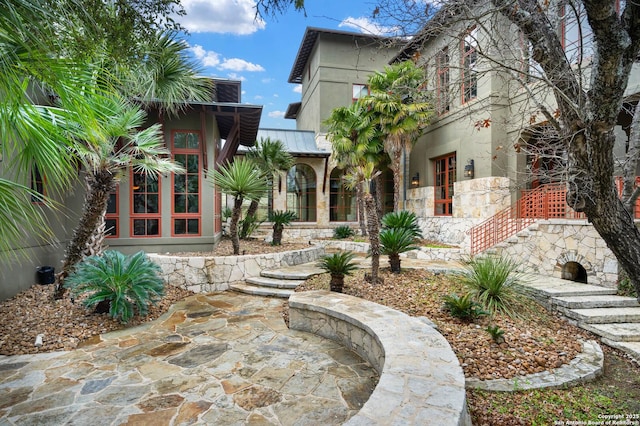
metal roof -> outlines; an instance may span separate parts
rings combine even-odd
[[[302,104],[301,102],[294,102],[296,103],[291,103],[289,104],[284,117],[286,119],[296,119]]]
[[[312,131],[306,131],[283,129],[266,129],[262,128],[258,130],[257,139],[265,138],[269,138],[273,140],[279,140],[285,145],[286,149],[291,155],[299,157],[329,157],[331,152],[318,148],[315,141],[315,133]],[[247,148],[239,147],[238,154],[242,154],[247,152]]]

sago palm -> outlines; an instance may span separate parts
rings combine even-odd
[[[284,226],[289,225],[292,221],[296,219],[296,214],[292,211],[282,211],[276,210],[270,214],[269,220],[274,223],[273,224],[272,245],[280,245],[281,243]]]
[[[263,173],[257,168],[253,162],[247,159],[239,159],[216,170],[207,178],[224,193],[233,197],[234,201],[229,229],[234,253],[237,256],[240,252],[238,225],[241,216],[242,204],[245,199],[253,200],[261,198],[268,189],[267,179]]]
[[[418,224],[418,220],[415,213],[404,210],[401,211],[388,213],[383,216],[382,221],[383,228],[388,229],[396,228],[409,230],[414,238],[422,238],[422,232]]]
[[[317,264],[317,266],[329,273],[331,277],[330,284],[330,290],[335,292],[342,293],[344,286],[344,280],[345,276],[350,275],[357,267],[353,260],[355,256],[353,252],[349,251],[342,251],[332,254],[323,256]]]

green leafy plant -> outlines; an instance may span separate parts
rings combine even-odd
[[[381,247],[381,254],[388,255],[391,272],[398,273],[401,271],[401,260],[399,254],[419,248],[414,243],[415,240],[413,231],[409,229],[395,228],[388,228],[382,230],[379,235]]]
[[[148,306],[160,300],[164,294],[164,282],[159,276],[161,271],[160,267],[149,259],[142,251],[130,256],[126,256],[118,251],[109,250],[98,256],[90,256],[83,260],[66,280],[64,285],[68,288],[73,296],[86,295],[83,304],[90,308],[95,307],[97,312],[108,312],[111,317],[126,323],[134,316],[134,307],[140,316],[145,316],[148,311]]]
[[[499,344],[504,342],[504,335],[505,331],[500,328],[499,326],[495,325],[489,325],[486,330],[489,334],[495,343]]]
[[[453,316],[465,321],[472,321],[480,316],[487,315],[487,311],[483,310],[480,304],[473,300],[472,295],[468,293],[460,297],[456,293],[443,296],[445,309]]]
[[[346,225],[342,225],[335,228],[333,232],[333,238],[338,239],[343,239],[348,238],[354,235],[354,231],[350,227]]]
[[[343,251],[323,256],[317,264],[317,266],[331,274],[330,287],[331,291],[342,293],[344,286],[344,277],[351,274],[357,267],[353,261],[355,254],[351,251]]]
[[[285,226],[289,225],[292,221],[296,219],[296,214],[292,211],[283,211],[275,210],[270,215],[270,220],[273,224],[272,245],[280,245],[281,243],[283,230]]]
[[[518,294],[516,286],[526,280],[524,274],[518,272],[519,264],[510,258],[499,256],[476,256],[466,261],[464,270],[459,276],[460,281],[467,286],[475,299],[486,309],[492,313],[500,312],[512,317],[516,316],[513,306],[517,299]]]
[[[382,219],[382,225],[384,229],[404,229],[409,231],[414,239],[422,238],[422,233],[417,220],[415,213],[407,211],[400,211],[396,212],[391,212],[384,215]]]
[[[232,215],[232,210],[229,206],[225,205],[222,209],[221,214],[223,223],[224,222],[226,222]]]
[[[239,239],[247,239],[251,237],[251,236],[259,227],[264,221],[259,219],[255,216],[246,216],[244,219],[239,221]]]

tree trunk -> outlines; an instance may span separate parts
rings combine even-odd
[[[330,287],[330,291],[335,292],[341,293],[343,292],[344,282],[344,275],[340,274],[331,274]]]
[[[363,196],[362,183],[359,183],[356,187],[356,192],[358,208],[358,215],[360,230],[362,236],[367,236],[367,231],[365,217],[365,211],[364,200]]]
[[[392,253],[394,254],[389,254],[389,262],[390,268],[392,273],[400,273],[401,271],[401,261],[400,257],[398,253]]]
[[[273,227],[272,245],[281,245],[281,242],[283,233],[284,225],[280,224],[274,224]]]
[[[380,249],[379,234],[378,217],[377,217],[375,201],[369,192],[365,192],[365,205],[367,213],[367,223],[369,235],[371,256],[372,261],[370,281],[373,284],[377,284],[380,280],[378,276],[379,268]]]
[[[381,226],[381,221],[384,214],[384,182],[382,173],[375,177],[375,186],[376,190],[375,193],[376,197],[375,198],[375,202],[376,216],[378,220],[378,228],[382,227]]]
[[[259,200],[252,200],[247,210],[240,234],[244,238],[248,238],[249,236],[248,234],[249,228],[255,219],[256,213],[258,209],[259,205]]]
[[[54,299],[58,300],[64,297],[66,290],[64,287],[64,282],[66,278],[73,270],[76,264],[81,261],[89,242],[103,219],[108,203],[109,195],[115,188],[115,179],[113,174],[107,171],[98,171],[92,174],[88,174],[86,178],[87,186],[87,190],[84,201],[82,215],[71,240],[66,250],[65,257],[61,271],[56,278],[56,285],[54,293]]]
[[[636,105],[630,129],[629,144],[626,155],[623,168],[623,176],[622,199],[626,208],[633,217],[635,214],[635,203],[640,193],[640,187],[636,187],[636,173],[640,152],[640,103]]]
[[[389,167],[392,171],[393,175],[393,187],[394,191],[393,202],[393,212],[399,212],[400,192],[400,180],[401,158],[401,154],[400,150],[393,150],[393,155],[391,163]]]
[[[239,235],[238,228],[238,224],[240,219],[243,200],[243,197],[240,196],[235,198],[232,213],[230,225],[230,236],[232,243],[233,251],[234,255],[239,255],[240,253]]]

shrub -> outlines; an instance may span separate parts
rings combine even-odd
[[[239,221],[239,227],[240,229],[239,234],[239,238],[243,239],[247,239],[251,237],[251,236],[259,227],[264,221],[258,219],[254,216],[246,216],[244,219]]]
[[[282,211],[276,210],[271,213],[269,219],[273,224],[272,245],[280,245],[281,243],[284,226],[289,225],[292,221],[296,219],[296,214],[292,211]]]
[[[481,305],[473,300],[472,296],[469,292],[461,297],[454,293],[454,294],[443,296],[445,309],[449,311],[452,316],[467,321],[471,321],[481,316],[489,314],[485,310],[484,312]]]
[[[401,261],[398,254],[419,248],[414,245],[414,232],[408,229],[396,228],[390,228],[388,229],[383,229],[380,233],[381,254],[388,255],[389,259],[390,268],[393,273],[399,273],[401,270]]]
[[[489,325],[486,330],[488,332],[495,343],[499,344],[504,342],[504,335],[505,331],[500,328],[499,326],[495,325]]]
[[[391,212],[384,215],[382,219],[382,225],[384,229],[404,229],[409,231],[414,239],[418,238],[422,238],[422,234],[416,216],[413,212],[403,211]]]
[[[344,285],[344,277],[351,274],[357,267],[353,261],[354,253],[350,251],[343,251],[323,256],[317,264],[317,266],[331,274],[330,289],[332,291],[342,293]]]
[[[469,288],[472,295],[486,309],[492,313],[501,312],[512,317],[516,315],[513,309],[513,305],[516,301],[517,291],[515,286],[524,281],[524,274],[517,272],[518,263],[506,257],[488,256],[477,256],[466,261],[465,270],[459,276],[460,280]]]
[[[344,226],[339,226],[334,229],[333,234],[333,238],[338,239],[343,239],[348,238],[354,235],[354,231],[348,226],[346,225],[342,225]]]
[[[142,251],[128,257],[117,251],[108,250],[101,255],[88,257],[77,266],[74,272],[67,277],[64,286],[70,289],[72,295],[87,295],[82,304],[90,308],[108,305],[108,313],[112,317],[126,323],[133,317],[135,308],[140,316],[147,315],[149,305],[158,301],[164,294],[164,281],[158,276],[161,271],[159,266],[148,259]]]

